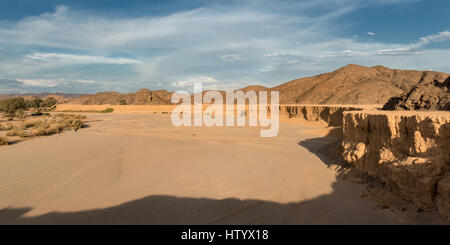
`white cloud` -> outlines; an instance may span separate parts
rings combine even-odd
[[[17,81],[22,83],[25,85],[29,86],[48,87],[54,87],[69,83],[82,84],[95,84],[104,83],[100,81],[89,80],[73,79],[68,79],[62,78],[64,79],[16,79]]]
[[[307,75],[330,71],[348,63],[395,65],[405,65],[399,68],[421,67],[419,63],[414,63],[410,60],[423,61],[422,67],[440,68],[444,71],[450,71],[450,65],[443,56],[448,49],[442,49],[441,53],[427,49],[429,44],[449,40],[449,31],[427,36],[411,43],[388,43],[369,41],[357,37],[341,38],[336,19],[361,7],[412,1],[404,0],[324,0],[281,3],[277,2],[248,0],[232,8],[212,5],[194,10],[179,12],[164,16],[121,17],[115,18],[73,10],[66,7],[60,7],[51,12],[36,16],[28,17],[16,22],[0,23],[0,56],[3,46],[13,46],[24,51],[15,57],[6,54],[0,62],[0,72],[7,78],[32,78],[50,86],[54,77],[92,81],[105,81],[100,88],[132,90],[143,87],[174,88],[190,87],[193,79],[204,78],[209,87],[238,87],[253,84],[273,85]],[[113,83],[100,76],[114,77],[118,82]],[[95,66],[76,66],[80,64],[99,64]],[[113,65],[107,72],[103,70]],[[56,87],[64,85],[61,81]],[[123,57],[140,57],[135,59]]]
[[[235,61],[242,60],[242,57],[238,54],[227,54],[229,55],[218,56],[224,61],[228,61],[230,62]]]
[[[73,54],[55,53],[34,53],[26,56],[25,58],[32,61],[47,62],[58,62],[74,64],[133,64],[140,62],[137,60],[126,58],[112,58],[100,56],[80,55]]]
[[[375,36],[375,33],[373,32],[369,32],[366,34],[373,36]]]
[[[204,85],[208,85],[217,84],[218,81],[212,77],[202,76],[197,76],[195,77],[189,78],[185,80],[181,80],[177,82],[173,82],[171,85],[174,87],[180,88],[184,88],[188,87],[191,88],[193,87],[195,83],[201,83]]]
[[[419,38],[419,41],[409,44],[389,44],[376,42],[366,43],[350,39],[335,39],[331,41],[318,43],[319,44],[307,44],[303,50],[285,50],[264,54],[263,57],[269,58],[274,57],[293,56],[317,58],[334,58],[341,57],[364,56],[391,56],[395,55],[416,54],[420,53],[420,49],[432,43],[450,40],[450,31],[444,31],[437,34]],[[328,51],[330,50],[336,50],[334,51]]]

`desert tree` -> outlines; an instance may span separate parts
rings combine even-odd
[[[27,109],[27,104],[23,97],[19,97],[17,98],[10,98],[4,99],[0,101],[0,111],[4,112],[7,116],[14,117],[18,111],[22,111]]]

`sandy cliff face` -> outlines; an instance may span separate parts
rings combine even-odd
[[[450,174],[449,170],[450,150],[450,113],[444,112],[438,113],[434,112],[415,113],[365,111],[357,112],[343,112],[343,136],[342,143],[344,160],[353,164],[358,169],[381,178],[387,185],[397,191],[406,199],[410,200],[419,206],[426,208],[437,207],[442,214],[450,217]]]
[[[315,105],[280,105],[280,113],[286,113],[289,118],[293,118],[298,117],[310,121],[318,121],[322,120],[326,122],[330,126],[342,126],[343,116],[343,112],[346,111],[362,110],[362,107],[337,106]]]

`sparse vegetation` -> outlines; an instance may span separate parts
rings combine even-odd
[[[103,110],[62,110],[58,112],[71,113],[110,113],[114,111],[114,109],[112,108],[107,108]]]
[[[7,123],[6,126],[0,123],[0,131],[5,131],[4,136],[0,136],[7,142],[8,138],[6,137],[12,137],[29,138],[39,136],[46,136],[61,133],[68,130],[74,130],[76,131],[81,128],[85,125],[85,116],[60,113],[49,117],[45,117],[37,120],[36,119],[28,120],[16,121],[15,124],[11,123]]]
[[[40,110],[51,111],[56,108],[55,106],[57,102],[56,98],[50,97],[44,100],[37,98],[30,100],[25,100],[22,96],[17,98],[9,98],[0,100],[0,112],[2,112],[8,117],[17,117],[23,120],[26,116],[26,111],[32,109],[35,111],[31,114],[34,116],[40,116],[44,114]]]
[[[125,99],[121,99],[119,102],[120,105],[127,105],[126,100]]]

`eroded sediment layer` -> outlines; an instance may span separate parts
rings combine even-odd
[[[355,106],[343,105],[280,105],[280,113],[286,113],[289,118],[299,118],[304,119],[310,121],[318,121],[322,120],[326,122],[330,126],[342,126],[343,116],[343,111],[350,111],[361,110],[365,108],[373,108],[378,105]]]
[[[353,164],[358,169],[381,178],[386,183],[405,198],[413,202],[420,207],[429,208],[437,207],[440,213],[450,218],[450,175],[449,168],[450,152],[450,112],[391,112],[369,111],[343,112],[343,134],[342,147],[344,160]]]

